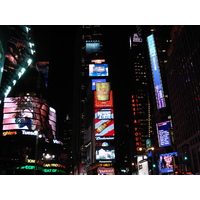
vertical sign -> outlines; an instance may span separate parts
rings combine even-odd
[[[156,48],[153,34],[149,36],[148,35],[147,39],[149,51],[150,58],[151,64],[152,73],[154,82],[155,94],[156,95],[157,107],[159,109],[166,107],[165,103],[164,94],[162,83],[161,79],[159,66],[158,61],[156,50]]]
[[[160,147],[170,146],[171,144],[170,133],[169,129],[171,128],[171,124],[169,120],[168,121],[164,121],[164,122],[157,123],[157,132],[158,136],[159,146]]]

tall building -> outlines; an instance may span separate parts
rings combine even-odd
[[[200,26],[174,26],[171,32],[171,37],[172,43],[168,51],[168,61],[166,69],[168,85],[169,89],[169,96],[171,104],[173,125],[173,130],[177,149],[179,157],[180,167],[183,172],[191,169],[194,173],[200,171],[200,139],[199,110],[200,88],[199,84],[200,76],[199,64],[200,60],[199,57],[200,47],[199,49],[200,41],[199,35],[200,31]]]
[[[48,72],[49,62],[37,62],[32,60],[35,50],[31,48],[35,46],[33,41],[30,38],[31,26],[8,26],[7,54],[5,56],[4,69],[2,81],[1,94],[2,101],[1,110],[1,115],[2,123],[0,152],[1,160],[0,165],[1,169],[1,173],[8,174],[66,174],[66,167],[63,163],[62,150],[62,142],[57,139],[56,120],[56,110],[50,106],[46,100],[48,83]],[[6,87],[10,88],[4,92]]]
[[[74,157],[74,174],[98,174],[97,168],[101,166],[112,166],[115,157],[114,148],[114,122],[113,99],[112,85],[109,80],[109,65],[107,62],[104,52],[103,34],[102,27],[97,25],[84,25],[79,28],[78,32],[77,47],[78,47],[76,59],[81,58],[77,61],[74,73],[76,82],[74,85],[75,87],[73,121],[74,124],[79,124],[74,129],[73,139],[74,145],[73,153]]]
[[[150,76],[148,68],[148,62],[147,45],[145,35],[140,32],[145,28],[140,26],[135,26],[135,30],[132,31],[132,35],[130,37],[130,56],[129,54],[130,63],[131,85],[131,91],[132,113],[132,135],[133,143],[132,150],[133,154],[132,159],[135,155],[136,161],[132,160],[134,168],[137,165],[143,165],[143,167],[137,167],[132,172],[140,175],[141,174],[149,174],[148,167],[144,167],[148,163],[141,160],[141,163],[137,163],[137,160],[139,160],[147,154],[147,150],[151,148],[153,143],[152,140],[153,129],[152,126],[152,115],[150,85]]]
[[[168,86],[167,82],[166,65],[168,61],[167,56],[167,49],[171,42],[170,37],[170,33],[172,26],[149,26],[146,33],[149,55],[149,63],[151,71],[151,87],[153,100],[152,102],[154,113],[155,119],[154,127],[156,127],[155,141],[156,139],[154,155],[158,155],[153,158],[155,163],[154,170],[156,174],[173,173],[177,163],[177,155],[175,146],[173,138],[173,122],[171,116],[171,110],[169,98]],[[166,161],[165,160],[169,157],[174,160],[174,162],[169,169],[161,167],[162,163],[164,165]]]
[[[12,88],[23,75],[28,67],[31,66],[35,56],[35,49],[33,39],[33,35],[30,26],[25,26],[19,25],[21,26],[0,26],[1,38],[1,59],[1,71],[0,80],[2,80],[1,86],[0,89],[0,96],[1,100],[8,95]]]

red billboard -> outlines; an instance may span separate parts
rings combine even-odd
[[[95,137],[107,137],[114,136],[114,114],[113,109],[95,109]]]
[[[95,90],[94,93],[94,107],[97,108],[109,108],[113,107],[113,94],[112,90],[110,90],[109,95],[109,100],[103,100],[105,101],[101,100],[98,100],[97,96],[97,92]]]

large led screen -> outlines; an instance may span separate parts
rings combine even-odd
[[[3,131],[8,130],[29,130],[31,131],[36,130],[41,131],[45,134],[47,138],[51,138],[53,139],[55,134],[56,128],[56,119],[55,110],[51,108],[50,110],[49,107],[45,100],[37,98],[38,97],[10,97],[4,99],[3,120]]]
[[[114,116],[113,109],[95,109],[95,137],[105,137],[114,136]]]
[[[165,102],[164,93],[161,79],[159,66],[158,61],[156,50],[156,48],[153,34],[149,36],[148,35],[147,39],[149,51],[150,58],[151,64],[152,73],[154,82],[155,94],[156,95],[157,107],[159,109],[166,107]]]
[[[100,43],[98,42],[86,42],[86,52],[90,53],[95,52],[99,52],[100,50]]]
[[[98,92],[94,91],[94,107],[97,108],[108,108],[113,107],[113,95],[112,90],[110,90],[109,95],[109,100],[98,100],[97,93]]]
[[[108,162],[112,161],[111,162],[115,160],[115,151],[114,147],[96,147],[96,160],[101,161]]]
[[[160,154],[159,164],[158,162],[159,173],[161,174],[162,173],[169,173],[174,172],[174,160],[175,158],[173,157],[178,156],[177,152],[170,152],[172,153]]]
[[[110,82],[100,82],[96,83],[96,92],[97,100],[100,101],[105,101],[110,100]]]
[[[168,121],[161,122],[156,124],[157,126],[157,132],[158,136],[159,146],[160,147],[170,146],[171,144],[171,140],[170,133],[169,129],[171,128],[171,123],[168,119]]]
[[[106,76],[110,75],[108,73],[108,64],[89,64],[89,76]]]

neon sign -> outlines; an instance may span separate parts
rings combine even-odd
[[[3,136],[12,135],[17,135],[17,131],[4,131],[2,134]]]

